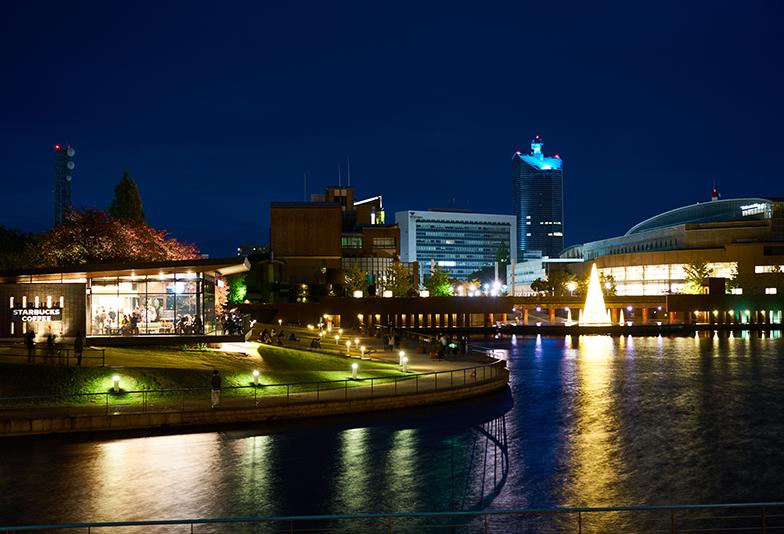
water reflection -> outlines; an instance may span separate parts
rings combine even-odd
[[[516,346],[499,340],[491,348],[508,351],[513,407],[508,393],[458,404],[411,411],[273,425],[255,430],[125,439],[53,438],[0,442],[0,517],[16,522],[303,514],[530,507],[769,501],[779,499],[784,480],[784,450],[777,444],[784,433],[784,341],[775,333],[763,337],[756,331],[738,335],[712,330],[693,337],[518,337]]]
[[[579,355],[577,362],[577,379],[578,391],[576,425],[572,432],[572,474],[568,503],[575,506],[596,505],[609,505],[617,502],[619,497],[617,479],[619,469],[617,463],[622,460],[618,456],[616,435],[618,424],[617,415],[614,409],[614,396],[610,394],[610,382],[613,377],[614,342],[610,336],[581,336]]]

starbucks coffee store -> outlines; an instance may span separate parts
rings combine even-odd
[[[248,271],[249,265],[245,258],[230,258],[120,264],[86,265],[68,268],[0,272],[0,338],[21,338],[27,331],[33,331],[39,339],[51,333],[59,337],[72,338],[79,332],[94,341],[142,339],[149,341],[207,337],[215,341],[238,337],[240,332],[227,332],[224,323],[216,313],[215,300],[216,286],[223,283],[219,277]]]

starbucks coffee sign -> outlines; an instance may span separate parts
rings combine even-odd
[[[12,320],[15,322],[39,322],[62,321],[62,308],[15,308],[11,310],[12,312]]]

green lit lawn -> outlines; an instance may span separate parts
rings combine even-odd
[[[253,385],[252,373],[253,369],[260,371],[260,384],[279,384],[344,380],[351,376],[350,363],[359,363],[359,378],[401,376],[396,365],[303,351],[290,348],[260,345],[260,356],[214,351],[185,351],[174,348],[107,348],[107,360],[112,367],[71,367],[6,363],[0,365],[0,397],[44,395],[64,395],[107,392],[113,388],[112,375],[119,374],[121,388],[126,391],[163,389],[204,388],[209,386],[212,369],[219,368],[225,387]],[[36,406],[104,402],[103,398],[81,397],[68,400],[37,402]],[[182,398],[203,398],[204,392],[167,394],[166,398],[176,401]],[[112,402],[141,403],[141,395],[125,395],[112,397]],[[259,388],[258,394],[285,394],[285,388]],[[246,395],[253,396],[253,388],[240,391],[225,391],[227,396]],[[314,387],[294,387],[291,391],[310,390]],[[325,385],[321,389],[345,386],[341,384]],[[147,401],[155,401],[159,399],[149,397]],[[349,383],[350,388],[361,384]]]

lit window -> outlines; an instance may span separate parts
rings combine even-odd
[[[395,249],[395,237],[373,237],[373,249]]]
[[[770,288],[765,288],[765,294],[774,295],[778,294],[777,293],[777,288],[773,287],[768,287]]]
[[[742,295],[743,293],[743,289],[741,288],[732,288],[731,290],[731,294],[736,295]]]
[[[341,247],[349,249],[357,249],[363,247],[363,241],[362,237],[358,236],[341,236]]]
[[[530,237],[532,234],[530,233],[526,233],[526,236]]]

